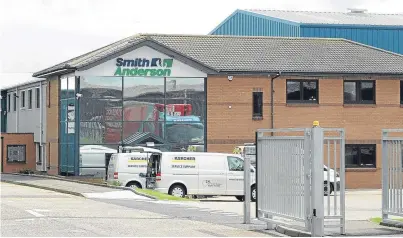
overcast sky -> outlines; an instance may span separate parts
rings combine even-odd
[[[207,34],[216,26],[236,9],[248,9],[255,8],[287,10],[339,11],[344,11],[348,8],[366,8],[369,12],[388,13],[403,13],[403,0],[143,0],[4,0],[0,0],[0,88],[30,80],[32,73],[113,42],[137,33]]]

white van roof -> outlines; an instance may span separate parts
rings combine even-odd
[[[186,156],[236,156],[238,157],[240,155],[236,154],[224,153],[206,152],[163,152],[164,155],[169,155],[173,156],[177,155]]]
[[[151,153],[161,153],[161,150],[156,149],[148,147],[137,146],[131,147],[130,147],[127,146],[123,148],[128,149],[134,152]]]

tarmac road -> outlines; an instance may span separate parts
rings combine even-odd
[[[212,236],[269,236],[265,233],[256,232],[223,224],[211,223],[194,219],[188,212],[186,216],[176,213],[169,213],[163,205],[139,200],[127,199],[116,200],[114,203],[80,197],[34,188],[4,183],[0,183],[1,189],[1,236],[127,236],[177,236],[181,237]],[[139,209],[117,204],[119,201],[132,204],[139,203]]]

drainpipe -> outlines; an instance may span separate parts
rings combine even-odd
[[[4,151],[3,153],[4,147],[4,138],[5,137],[1,136],[1,173],[5,172],[4,171],[4,157],[3,159],[4,155]]]
[[[21,102],[20,101],[19,99],[18,102],[16,102],[16,99],[19,98],[18,87],[16,87],[16,98],[15,96],[14,101],[16,104],[16,126],[15,124],[16,128],[15,129],[16,133],[18,133],[18,129],[19,115],[19,106]]]
[[[46,164],[44,159],[43,158],[43,112],[42,97],[43,99],[42,92],[42,81],[40,81],[39,96],[40,117],[40,140],[39,147],[40,155],[41,167],[43,171],[46,167]]]
[[[281,76],[281,72],[280,72],[278,73],[273,77],[271,76],[270,75],[271,79],[271,129],[274,129],[274,80],[279,77]],[[273,137],[273,132],[271,134]]]

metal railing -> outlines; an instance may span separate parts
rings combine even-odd
[[[256,215],[258,219],[265,221],[270,225],[283,225],[310,232],[314,236],[324,236],[324,228],[339,227],[341,234],[345,234],[345,191],[344,158],[344,133],[344,129],[328,128],[321,128],[316,124],[313,128],[267,129],[259,129],[256,134],[256,159],[257,163],[256,170],[257,192]],[[324,196],[326,189],[335,195],[328,194]],[[325,135],[329,133],[337,135]],[[325,167],[328,171],[324,172]]]
[[[395,222],[392,217],[403,217],[403,129],[384,129],[382,132],[382,218],[383,222]]]

